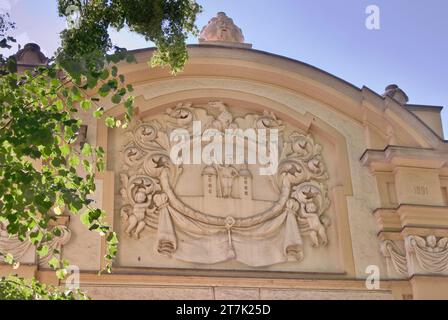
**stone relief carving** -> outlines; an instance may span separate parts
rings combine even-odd
[[[330,219],[326,216],[330,203],[326,183],[328,176],[321,153],[322,147],[315,143],[311,135],[294,132],[285,137],[285,125],[271,112],[236,117],[223,102],[212,102],[205,106],[194,106],[190,103],[183,103],[167,110],[163,120],[154,120],[136,123],[127,134],[128,138],[123,147],[123,169],[121,175],[121,194],[123,202],[120,212],[124,222],[124,233],[137,240],[145,229],[157,233],[156,250],[160,254],[188,262],[210,264],[231,260],[236,260],[250,266],[266,266],[291,260],[301,261],[305,257],[302,237],[308,237],[313,247],[328,246],[327,229],[330,225]],[[194,170],[186,165],[174,165],[169,156],[171,147],[169,139],[172,130],[180,128],[187,130],[193,140],[193,121],[199,121],[203,124],[202,131],[212,128],[224,133],[224,129],[277,129],[280,135],[279,166],[276,174],[267,178],[266,186],[273,189],[277,199],[273,201],[253,198],[255,170],[248,164],[236,165],[201,165],[196,182],[202,184],[202,196],[187,196],[177,193],[176,187],[185,172]]]
[[[15,260],[20,262],[29,249],[33,244],[28,240],[21,241],[17,236],[9,236],[8,232],[7,232],[5,223],[0,222],[0,250],[5,253],[9,253],[12,254]],[[37,258],[37,262],[40,267],[48,267],[48,263],[51,258],[56,255],[60,255],[61,250],[62,246],[66,244],[70,241],[71,237],[71,232],[69,228],[63,225],[60,225],[53,227],[59,229],[58,236],[54,235],[52,239],[42,244],[48,246],[48,253],[44,256]],[[54,252],[60,252],[57,254]]]
[[[448,238],[443,238],[437,239],[433,234],[425,238],[417,236],[409,236],[405,242],[406,248],[411,258],[414,257],[422,271],[429,273],[443,273],[448,271]]]
[[[392,269],[400,276],[404,277],[408,276],[408,269],[407,264],[406,253],[403,253],[394,242],[390,240],[387,240],[382,243],[381,251],[386,260],[388,267]]]
[[[70,241],[71,237],[71,233],[70,229],[66,226],[56,226],[55,228],[59,229],[59,235],[53,237],[53,239],[45,243],[49,249],[48,253],[44,256],[38,258],[39,266],[43,268],[48,267],[48,263],[52,257],[56,255],[56,256],[60,257],[62,247]]]
[[[4,223],[0,222],[0,250],[4,253],[8,253],[12,254],[15,260],[20,261],[26,253],[31,246],[31,242],[27,241],[20,241],[18,237],[14,236],[10,237],[6,229],[7,225]],[[0,258],[2,260],[3,260],[1,256]]]
[[[404,242],[405,253],[398,247],[396,243],[390,240],[387,240],[382,243],[381,251],[387,262],[398,275],[406,277],[416,273],[431,274],[440,274],[448,272],[448,238],[442,238],[438,239],[433,234],[425,238],[423,237],[413,235],[407,237]]]
[[[202,30],[198,39],[203,42],[206,41],[222,41],[231,42],[244,43],[244,37],[241,29],[236,26],[231,18],[230,18],[223,12],[219,12],[216,17],[212,18],[206,26]]]

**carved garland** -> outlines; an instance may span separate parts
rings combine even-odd
[[[8,233],[6,229],[6,224],[0,222],[0,249],[2,252],[12,254],[15,260],[20,262],[29,249],[32,245],[31,241],[27,240],[22,241],[16,236],[11,237]],[[69,228],[63,225],[53,227],[59,230],[58,236],[53,236],[52,240],[42,243],[48,247],[48,253],[44,256],[38,258],[38,262],[39,266],[43,268],[48,267],[48,262],[54,255],[57,250],[60,255],[61,247],[69,242],[71,238],[71,232]]]
[[[406,249],[411,257],[415,257],[421,269],[428,273],[441,273],[448,272],[448,238],[442,238],[438,239],[432,235],[425,238],[417,236],[409,236],[405,242]]]
[[[381,251],[383,255],[387,260],[391,262],[393,269],[401,276],[408,276],[408,271],[406,255],[402,253],[398,247],[392,240],[387,240],[382,243]]]
[[[382,247],[383,256],[391,262],[395,271],[402,276],[410,276],[408,265],[409,260],[413,262],[415,261],[422,272],[430,274],[442,274],[448,272],[448,238],[441,238],[437,239],[433,234],[425,238],[418,236],[408,236],[405,240],[405,248],[406,252],[402,253],[401,251],[393,241],[387,240],[383,242]],[[419,272],[419,271],[413,270],[413,272]]]

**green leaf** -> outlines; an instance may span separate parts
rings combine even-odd
[[[118,73],[118,68],[115,66],[113,66],[111,70],[111,73],[113,77],[116,77]]]
[[[86,143],[83,146],[82,151],[82,155],[87,157],[92,155],[92,146],[90,144]]]
[[[105,97],[110,94],[109,93],[111,90],[111,88],[108,83],[107,83],[100,87],[99,91],[98,89],[98,93],[101,97]]]
[[[90,218],[89,211],[87,211],[82,214],[81,213],[80,219],[83,225],[88,226],[90,226],[91,222],[90,223]]]
[[[92,221],[97,220],[101,217],[102,217],[103,213],[103,211],[99,209],[95,209],[95,210],[90,211],[89,216],[90,216],[90,220]]]
[[[46,245],[42,245],[41,247],[37,248],[37,252],[40,257],[42,257],[48,254],[49,250],[49,247]]]
[[[78,87],[74,86],[72,88],[72,99],[76,101],[82,100],[80,99],[82,98],[81,94],[80,89],[79,91]]]
[[[9,253],[8,252],[4,258],[5,263],[12,265],[14,262],[14,258],[12,254]]]
[[[125,105],[126,113],[131,117],[133,114],[133,107],[135,98],[132,96],[131,96],[127,98],[124,105]]]
[[[101,107],[99,108],[93,113],[94,117],[98,119],[102,117],[104,113],[104,109]]]
[[[67,270],[65,269],[60,269],[56,271],[56,275],[58,279],[62,280],[65,279],[65,278],[67,274]]]
[[[64,110],[64,105],[62,101],[63,100],[59,100],[54,103],[54,104],[57,111],[60,112]]]
[[[54,270],[55,270],[59,267],[60,263],[58,259],[55,257],[53,257],[49,260],[48,265]]]
[[[92,106],[92,101],[90,100],[83,100],[81,103],[81,108],[85,111],[89,110]]]
[[[60,149],[62,156],[66,157],[67,156],[70,154],[70,146],[67,144],[65,144],[61,146]]]
[[[103,80],[107,80],[109,78],[110,74],[108,69],[104,69],[101,73],[100,78]]]
[[[92,89],[96,87],[98,83],[98,78],[90,76],[88,76],[87,81],[87,87],[90,89]]]
[[[120,94],[116,94],[114,95],[113,95],[111,99],[112,103],[117,104],[118,104],[121,102],[122,96]]]
[[[83,160],[82,163],[84,169],[87,173],[91,173],[92,171],[92,164],[87,160]]]
[[[57,227],[53,229],[53,233],[56,237],[60,237],[62,234],[61,230],[59,229],[61,228],[57,228]],[[55,252],[58,250],[54,250],[54,253],[56,254],[59,252]]]
[[[30,240],[31,240],[33,244],[37,245],[43,238],[43,233],[41,231],[38,231],[30,233]]]
[[[113,117],[107,117],[105,121],[106,126],[110,128],[114,128],[115,126],[116,121],[115,120]]]
[[[95,149],[97,157],[99,158],[104,157],[105,152],[103,148],[102,147],[98,147]]]
[[[79,157],[77,155],[73,154],[73,156],[72,154],[69,160],[69,164],[73,167],[77,167],[80,163]]]

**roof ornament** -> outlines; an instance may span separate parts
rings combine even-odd
[[[383,95],[383,97],[389,97],[393,99],[397,102],[402,105],[406,105],[408,103],[409,99],[405,92],[397,85],[396,84],[392,84],[388,86],[387,86]]]
[[[206,26],[205,25],[200,34],[199,41],[200,44],[209,44],[225,46],[248,48],[253,46],[244,42],[245,41],[242,30],[237,26],[235,25],[234,21],[230,18],[223,12],[219,12],[216,17],[212,18]]]
[[[20,65],[28,65],[32,66],[47,65],[49,61],[49,60],[41,51],[41,50],[40,46],[34,43],[29,43],[24,46],[24,48],[19,50],[16,54],[17,63]]]

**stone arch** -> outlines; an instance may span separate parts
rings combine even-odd
[[[359,88],[335,76],[317,68],[302,62],[281,56],[257,50],[241,48],[232,48],[210,45],[189,45],[190,59],[184,71],[175,77],[182,78],[195,77],[199,76],[204,77],[208,76],[251,80],[290,90],[296,92],[323,103],[343,114],[348,116],[362,125],[371,128],[380,135],[384,130],[385,124],[391,127],[393,132],[401,136],[400,141],[404,144],[414,147],[438,148],[444,141],[413,114],[391,98],[384,98],[366,87]],[[133,65],[123,65],[121,70],[133,82],[138,83],[172,78],[167,71],[162,69],[142,70],[148,67],[146,63],[152,55],[152,49],[134,51],[138,63]],[[382,148],[386,147],[388,143],[385,139]]]
[[[210,101],[220,100],[232,106],[241,106],[250,111],[262,112],[266,110],[272,111],[282,120],[307,133],[312,133],[321,142],[325,142],[327,148],[331,146],[331,151],[326,150],[331,157],[325,160],[330,161],[331,173],[330,194],[332,210],[335,218],[333,222],[335,229],[335,236],[338,242],[338,248],[339,262],[341,267],[340,271],[350,275],[355,274],[347,204],[345,198],[353,196],[353,189],[349,163],[346,137],[333,127],[315,115],[308,112],[300,113],[292,107],[274,100],[249,92],[245,92],[226,89],[208,88],[195,89],[189,88],[188,89],[165,93],[146,99],[141,95],[137,96],[136,103],[138,108],[135,120],[147,118],[162,113],[167,109],[183,102],[191,102],[195,104],[201,104]],[[124,114],[124,106],[118,106],[107,111],[106,116],[119,116]],[[109,141],[104,136],[99,141]],[[134,88],[139,93],[139,85]],[[107,144],[103,146],[107,153]],[[176,80],[168,80],[169,83]],[[107,129],[102,132],[107,133]]]

